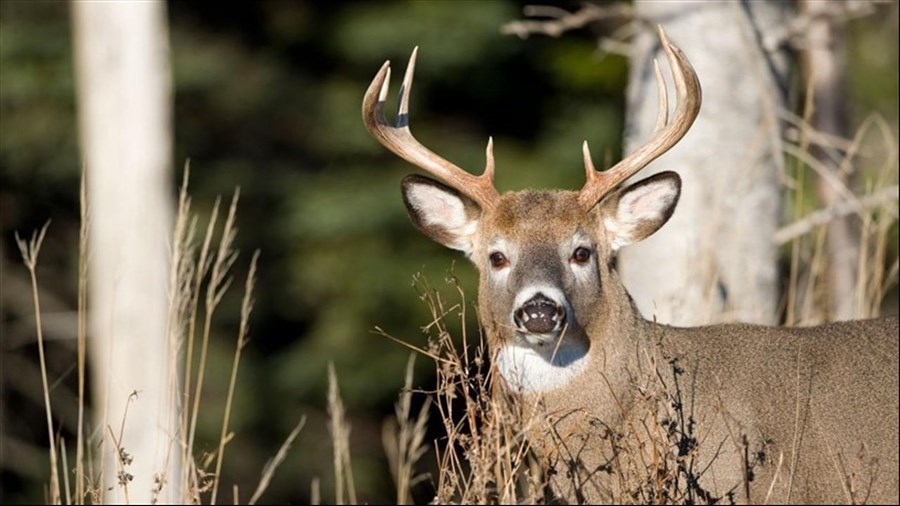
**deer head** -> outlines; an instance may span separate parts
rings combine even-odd
[[[408,105],[417,53],[414,49],[401,87],[399,109],[394,126],[388,124],[383,111],[389,86],[390,63],[384,63],[365,94],[361,111],[368,131],[391,151],[444,182],[417,175],[406,176],[402,184],[404,202],[415,226],[430,238],[447,247],[464,252],[476,265],[480,274],[479,303],[482,321],[492,345],[509,350],[521,360],[523,353],[557,365],[569,365],[583,357],[593,335],[630,301],[612,269],[612,258],[621,247],[644,238],[658,230],[671,216],[680,195],[680,179],[674,172],[664,172],[625,187],[621,184],[682,139],[698,114],[701,96],[697,77],[683,53],[670,43],[660,28],[660,36],[674,79],[678,101],[673,120],[669,121],[666,88],[657,64],[660,108],[655,131],[650,141],[607,171],[595,170],[586,141],[583,146],[586,181],[581,191],[531,190],[499,194],[493,185],[494,162],[490,138],[486,150],[486,169],[477,177],[432,152],[414,138],[409,128]],[[503,377],[515,384],[514,374],[507,369]],[[553,387],[554,378],[546,378],[540,387]],[[566,369],[577,373],[577,366]]]

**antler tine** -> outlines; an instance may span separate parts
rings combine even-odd
[[[489,139],[486,155],[486,167],[482,176],[475,176],[436,154],[423,145],[413,136],[409,127],[409,99],[418,48],[417,46],[412,52],[401,87],[397,118],[395,126],[391,126],[384,115],[384,110],[390,79],[390,61],[385,62],[374,78],[364,96],[362,106],[362,116],[365,125],[370,134],[389,150],[402,158],[435,176],[474,200],[486,210],[495,208],[500,196],[493,184],[493,141]]]
[[[660,69],[658,60],[654,58],[654,70],[658,87],[658,115],[653,135],[656,135],[663,130],[668,122],[668,101],[667,90],[663,76]]]
[[[659,32],[662,47],[665,51],[674,82],[677,99],[676,108],[672,122],[668,123],[668,100],[663,79],[658,64],[654,61],[659,93],[660,108],[654,133],[650,140],[630,155],[605,172],[594,171],[586,141],[583,150],[585,156],[586,182],[579,194],[579,201],[585,209],[590,209],[607,193],[629,178],[655,159],[673,147],[687,132],[698,115],[701,102],[701,88],[695,72],[683,52],[676,46],[671,43],[660,25]]]
[[[494,168],[493,141],[492,136],[489,136],[488,142],[486,148],[486,164],[485,169],[481,177],[491,181],[493,181],[494,173]]]

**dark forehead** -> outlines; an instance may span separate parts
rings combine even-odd
[[[499,233],[504,235],[528,233],[544,235],[569,235],[579,228],[588,224],[590,217],[578,204],[576,192],[557,190],[528,190],[524,191],[504,193],[495,211],[487,219],[489,226]]]

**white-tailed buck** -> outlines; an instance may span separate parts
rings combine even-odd
[[[444,182],[412,174],[402,181],[403,198],[414,225],[443,246],[463,251],[480,270],[479,314],[491,348],[494,367],[508,390],[534,415],[527,435],[549,470],[551,484],[558,495],[571,502],[672,501],[679,486],[685,502],[898,503],[898,321],[896,317],[837,323],[805,328],[776,328],[741,323],[678,329],[643,319],[613,269],[616,251],[651,235],[667,221],[679,200],[680,176],[667,171],[623,187],[622,183],[683,138],[699,112],[701,93],[697,76],[683,53],[659,33],[675,83],[677,106],[670,122],[663,79],[657,66],[660,107],[656,132],[648,143],[605,172],[595,171],[586,143],[583,148],[587,182],[580,191],[530,190],[499,194],[493,185],[492,141],[488,141],[486,171],[480,176],[472,175],[421,145],[408,130],[408,102],[416,56],[413,51],[402,86],[396,126],[389,125],[383,113],[389,85],[390,63],[383,64],[364,96],[362,111],[366,128],[386,148]],[[635,483],[628,478],[640,467],[651,470]]]

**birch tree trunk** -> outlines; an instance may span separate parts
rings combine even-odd
[[[844,23],[833,11],[845,8],[842,3],[831,0],[802,0],[801,7],[810,20],[806,49],[801,53],[807,89],[812,95],[812,115],[809,119],[811,126],[821,133],[843,138],[848,137],[846,101],[846,63],[844,55]],[[860,258],[860,220],[856,214],[845,216],[829,221],[826,234],[827,262],[827,285],[826,289],[828,320],[845,320],[867,317],[857,293],[858,270]],[[853,174],[838,167],[842,158],[841,154],[819,145],[810,146],[810,153],[834,178],[820,178],[817,188],[822,207],[831,207],[846,199],[853,181]]]
[[[772,239],[780,221],[782,209],[779,179],[783,166],[779,110],[784,107],[786,56],[764,48],[764,41],[773,39],[788,19],[783,1],[721,2],[637,1],[634,10],[641,23],[633,45],[627,102],[626,154],[648,140],[655,124],[657,105],[653,58],[666,69],[655,28],[661,23],[670,39],[683,50],[696,69],[703,91],[703,105],[691,130],[678,145],[639,174],[638,179],[663,170],[677,170],[683,181],[681,199],[670,221],[655,235],[622,251],[618,267],[625,284],[644,316],[667,324],[686,326],[723,321],[739,321],[775,324],[779,299],[777,264],[778,250]],[[670,97],[675,96],[670,82]]]
[[[87,173],[89,212],[89,357],[92,374],[95,422],[103,439],[101,468],[105,503],[168,503],[182,500],[177,488],[178,456],[175,445],[177,400],[172,389],[177,376],[166,338],[168,249],[171,242],[172,94],[165,4],[153,2],[72,2],[73,10],[79,128],[83,158]]]

